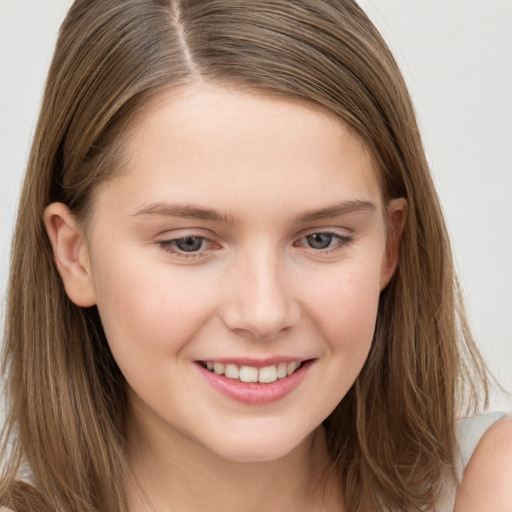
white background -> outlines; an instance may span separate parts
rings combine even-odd
[[[405,75],[414,99],[428,156],[444,207],[473,328],[480,347],[494,372],[508,390],[512,390],[512,0],[360,0],[361,4],[388,41]],[[0,292],[4,304],[8,267],[9,247],[19,188],[37,115],[45,77],[59,25],[72,1],[68,0],[0,0]],[[495,394],[492,403],[493,408],[510,408],[512,404],[505,395]]]

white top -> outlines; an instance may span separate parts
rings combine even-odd
[[[459,455],[457,469],[457,474],[460,479],[475,449],[485,432],[497,421],[506,416],[505,412],[493,412],[462,419],[458,425],[457,432]],[[433,512],[453,512],[456,490],[452,487],[446,489],[438,504]]]
[[[467,418],[459,422],[457,436],[458,434],[460,463],[462,470],[466,467],[478,443],[483,435],[491,425],[506,415],[504,412],[494,412]]]

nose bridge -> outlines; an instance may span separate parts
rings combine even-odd
[[[285,257],[274,247],[267,246],[240,256],[233,270],[231,291],[225,315],[225,320],[230,329],[249,333],[258,338],[266,338],[274,336],[286,329],[295,325],[299,317],[298,306],[294,297],[292,284],[286,266]]]

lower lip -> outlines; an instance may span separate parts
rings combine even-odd
[[[244,404],[251,405],[257,405],[268,404],[279,401],[294,391],[301,383],[311,365],[312,361],[306,361],[292,374],[282,379],[279,379],[272,383],[245,383],[239,380],[231,379],[227,378],[223,375],[216,374],[208,370],[199,364],[197,365],[205,379],[216,389],[228,397]]]

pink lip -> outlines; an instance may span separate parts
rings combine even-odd
[[[223,375],[216,374],[206,369],[200,364],[196,364],[203,376],[214,388],[230,398],[247,405],[256,405],[269,404],[280,400],[289,394],[297,388],[303,380],[313,361],[309,360],[300,365],[302,366],[289,376],[271,383],[266,384],[254,383],[245,383],[241,381],[227,378]],[[274,363],[265,362],[264,365],[260,359],[256,364],[253,362],[247,365],[258,367],[267,366]],[[230,364],[230,360],[216,360],[214,361],[226,364]],[[242,364],[238,358],[234,364]],[[279,362],[284,362],[282,358]]]

